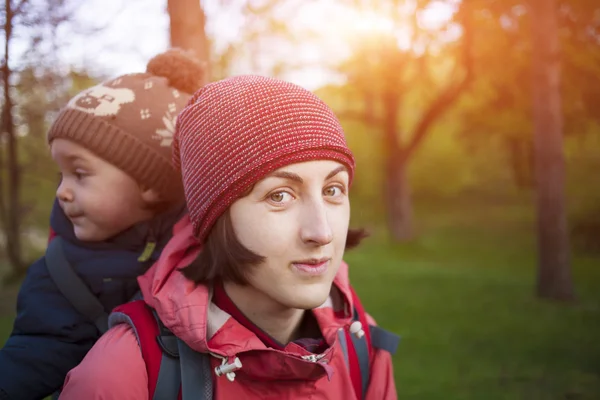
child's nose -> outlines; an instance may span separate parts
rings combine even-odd
[[[61,201],[65,202],[69,202],[73,201],[73,192],[68,186],[65,181],[65,179],[63,179],[57,189],[56,193],[56,197]]]

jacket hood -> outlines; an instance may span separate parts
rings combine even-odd
[[[209,353],[229,362],[239,355],[244,365],[242,370],[256,379],[306,379],[310,377],[318,378],[325,373],[329,373],[326,363],[316,363],[313,355],[303,348],[292,343],[282,351],[269,348],[252,332],[238,323],[228,314],[211,302],[212,289],[204,285],[197,285],[185,278],[180,269],[189,265],[198,255],[202,245],[193,237],[193,227],[187,215],[175,225],[172,238],[167,244],[157,262],[143,275],[138,278],[145,302],[156,311],[165,326],[197,352]],[[330,296],[324,304],[312,311],[329,347],[320,357],[325,361],[333,356],[336,346],[338,330],[351,322],[352,299],[348,276],[348,266],[343,262],[334,280]],[[273,365],[277,368],[265,368],[265,365]]]

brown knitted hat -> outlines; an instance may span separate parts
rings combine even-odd
[[[127,74],[107,81],[83,91],[70,100],[54,122],[47,135],[48,143],[57,138],[69,139],[84,147],[128,174],[145,187],[157,190],[167,201],[181,196],[181,176],[171,163],[171,146],[177,115],[185,106],[192,94],[201,86],[204,76],[204,66],[185,51],[172,49],[158,55],[149,61],[146,73]]]

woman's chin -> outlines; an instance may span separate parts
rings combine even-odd
[[[331,290],[331,284],[325,284],[322,283],[318,284],[313,284],[308,287],[300,287],[295,291],[290,291],[286,293],[286,298],[281,302],[291,308],[309,310],[319,307],[327,301]]]

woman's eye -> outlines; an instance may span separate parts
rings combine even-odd
[[[292,199],[292,195],[287,192],[283,191],[278,191],[280,192],[275,192],[269,195],[269,200],[270,200],[274,203],[283,203],[288,201]]]
[[[323,194],[330,197],[336,197],[342,194],[343,194],[343,189],[338,186],[330,186],[326,188],[325,188]]]

